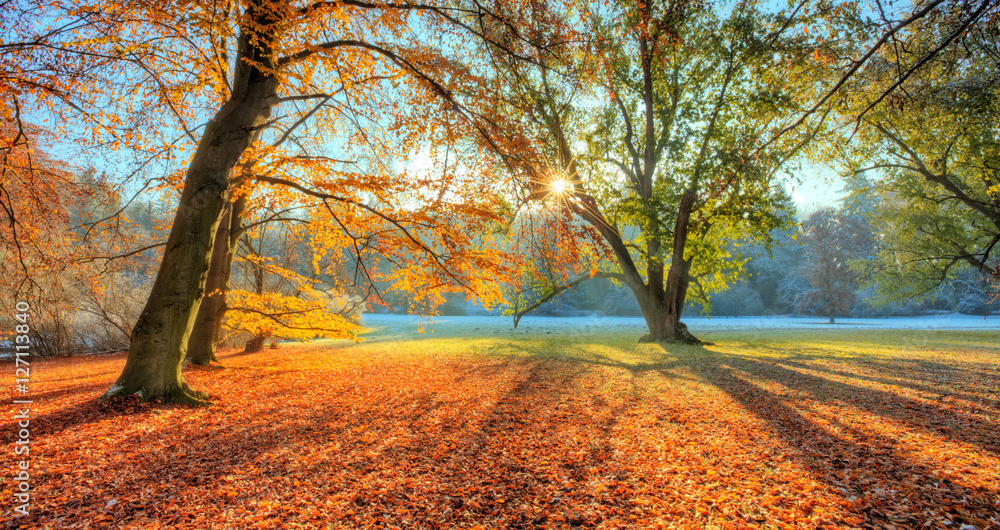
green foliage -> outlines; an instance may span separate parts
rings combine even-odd
[[[869,277],[881,302],[898,301],[926,294],[955,280],[969,266],[995,278],[1000,274],[994,259],[988,259],[984,252],[1000,231],[1000,131],[998,127],[1000,72],[996,59],[1000,54],[995,36],[983,28],[970,31],[958,46],[952,46],[914,72],[901,87],[863,116],[853,142],[840,141],[838,158],[850,180],[850,199],[878,230],[879,248],[878,255],[858,266]],[[845,101],[845,112],[859,112],[875,103],[891,77],[883,74],[888,67],[906,68],[925,55],[955,24],[946,15],[914,24],[902,38],[909,45],[901,50],[886,51],[864,74]]]
[[[680,274],[691,282],[690,295],[708,305],[710,297],[741,277],[745,261],[737,246],[758,240],[769,248],[772,233],[792,224],[788,197],[776,180],[815,129],[807,125],[764,146],[809,101],[812,81],[802,72],[813,67],[801,16],[790,22],[787,13],[768,13],[760,3],[744,2],[725,10],[690,2],[620,3],[566,7],[560,18],[570,36],[551,46],[552,53],[535,58],[541,66],[495,61],[500,66],[497,81],[505,114],[521,119],[541,153],[534,181],[527,186],[531,199],[544,193],[547,180],[564,177],[574,183],[572,196],[564,199],[569,210],[599,229],[610,226],[615,233],[600,232],[593,242],[579,241],[580,245],[608,243],[615,257],[598,264],[601,270],[629,285],[635,293],[660,291],[671,265],[680,260],[691,263]],[[680,204],[687,193],[695,196],[688,221],[677,234],[678,219],[687,217]],[[540,34],[557,31],[548,27],[536,29]],[[683,241],[680,255],[675,248],[678,240]]]
[[[711,225],[731,224],[741,233],[765,234],[788,219],[775,215],[783,196],[769,185],[782,154],[775,151],[753,160],[745,159],[770,130],[768,125],[794,111],[794,101],[777,64],[789,58],[769,50],[761,40],[773,18],[745,4],[722,20],[714,10],[683,3],[665,5],[660,16],[671,24],[663,37],[673,41],[662,43],[655,57],[645,58],[632,39],[622,38],[621,18],[637,19],[633,4],[625,4],[603,17],[596,17],[594,31],[600,38],[600,52],[610,58],[607,75],[601,86],[606,99],[591,111],[595,116],[593,129],[582,135],[588,148],[580,158],[586,161],[582,170],[590,179],[606,182],[595,196],[618,225],[640,226],[639,246],[651,240],[670,241],[682,193],[688,189],[699,192],[700,223],[694,230],[707,240]],[[645,197],[629,181],[636,168],[629,167],[630,141],[640,153],[650,147],[639,129],[651,117],[653,125],[652,145],[656,163],[651,196]],[[652,116],[648,116],[643,88],[642,61],[652,62],[650,82],[653,86]]]

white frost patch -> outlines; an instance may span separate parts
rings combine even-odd
[[[433,317],[393,314],[364,314],[365,326],[380,335],[417,333],[418,327],[424,327],[431,337],[434,331],[451,334],[467,333],[474,335],[487,333],[504,334],[526,334],[554,332],[587,333],[622,332],[646,333],[646,322],[640,317],[600,317],[596,316],[568,317],[524,316],[515,330],[511,318],[495,316],[447,316]],[[829,325],[824,317],[756,316],[733,318],[692,316],[681,318],[696,336],[701,332],[716,330],[819,329],[899,329],[1000,330],[1000,317],[993,315],[987,317],[955,314],[908,317],[873,318],[862,319],[837,318],[835,325]]]
[[[113,397],[117,394],[124,389],[124,387],[116,383],[103,394],[102,397]],[[136,392],[130,395],[140,395],[141,397],[141,392]]]

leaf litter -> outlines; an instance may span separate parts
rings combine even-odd
[[[214,404],[200,409],[139,402],[137,398],[105,403],[94,401],[113,382],[124,362],[124,354],[47,360],[32,367],[31,515],[14,518],[8,508],[0,521],[3,528],[769,528],[1000,529],[1000,398],[994,390],[1000,382],[991,334],[973,331],[887,331],[863,335],[849,332],[724,332],[712,334],[713,347],[635,344],[629,334],[497,337],[439,330],[430,337],[289,346],[250,355],[229,351],[220,356],[227,369],[186,369],[188,383],[213,395]],[[7,422],[0,431],[11,448],[15,423]],[[12,499],[11,481],[5,481],[3,496]]]

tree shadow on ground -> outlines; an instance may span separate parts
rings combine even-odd
[[[996,415],[977,415],[937,402],[913,399],[891,391],[840,382],[803,372],[818,368],[810,363],[746,355],[683,352],[678,354],[672,345],[661,345],[667,353],[676,355],[678,364],[724,392],[749,412],[770,426],[770,431],[778,435],[814,476],[850,496],[861,499],[860,508],[868,524],[880,527],[887,524],[910,528],[921,527],[938,517],[950,516],[952,524],[967,521],[965,514],[995,514],[995,499],[1000,498],[999,485],[960,485],[946,478],[938,479],[944,469],[918,464],[913,454],[930,448],[909,445],[872,425],[861,426],[844,421],[838,416],[815,411],[812,404],[828,404],[880,418],[884,421],[920,431],[932,438],[946,439],[958,444],[971,444],[996,455],[1000,454],[999,424]],[[869,381],[880,379],[839,370],[833,370],[840,376]],[[904,358],[901,363],[932,367],[934,363]],[[943,373],[938,369],[910,374],[912,380],[920,381],[921,373]],[[851,359],[845,364],[865,366],[866,361]],[[807,417],[800,410],[825,421],[822,425]],[[771,391],[775,384],[787,390],[781,392]]]
[[[765,353],[759,356],[741,355],[720,356],[716,352],[710,357],[733,366],[740,365],[745,372],[799,390],[806,390],[812,399],[819,401],[839,400],[867,413],[934,434],[942,434],[955,441],[973,444],[1000,456],[1000,440],[996,435],[1000,401],[993,396],[1000,385],[1000,369],[985,363],[947,363],[921,358],[847,356],[817,348],[804,349],[771,345],[755,345],[753,349]]]
[[[922,393],[932,395],[933,399],[958,398],[968,401],[972,410],[979,413],[1000,413],[1000,400],[990,396],[990,380],[994,382],[993,389],[1000,383],[1000,378],[990,378],[986,373],[974,383],[985,388],[980,393],[963,391],[955,387],[965,383],[960,376],[956,374],[959,370],[941,364],[923,360],[900,360],[899,365],[905,365],[907,369],[900,369],[891,362],[879,362],[861,361],[855,364],[869,370],[868,374],[851,372],[792,359],[778,359],[777,363],[794,369],[820,372],[835,377],[851,379],[890,386],[902,387]]]
[[[60,431],[43,423],[75,425],[110,418],[130,434],[98,448],[99,453],[72,454],[71,463],[41,461],[33,482],[40,494],[30,516],[16,520],[18,524],[52,527],[97,523],[115,527],[167,526],[177,528],[241,527],[250,522],[276,527],[284,523],[310,527],[487,527],[530,528],[545,526],[593,527],[614,516],[616,525],[640,527],[644,516],[636,490],[646,487],[668,505],[691,512],[686,490],[701,471],[692,468],[686,477],[637,471],[636,457],[621,448],[640,441],[621,438],[623,432],[686,431],[696,422],[669,418],[637,431],[629,424],[637,407],[656,407],[659,403],[641,396],[651,377],[673,384],[706,383],[722,391],[784,444],[786,453],[819,481],[853,498],[867,526],[921,527],[937,513],[955,523],[996,511],[997,486],[965,485],[939,476],[942,470],[914,460],[907,442],[816,409],[816,404],[853,410],[951,442],[976,445],[996,454],[996,417],[980,417],[937,403],[861,386],[879,377],[865,372],[856,385],[824,378],[809,359],[783,360],[770,356],[732,355],[698,347],[670,345],[637,353],[626,348],[597,351],[580,342],[513,343],[477,361],[464,359],[421,366],[360,364],[325,373],[335,383],[317,386],[311,370],[286,366],[278,359],[199,376],[208,387],[230,389],[230,400],[247,394],[253,407],[222,404],[209,409],[167,411],[173,421],[154,425],[144,422],[146,405],[123,411],[96,410],[90,402],[39,418],[40,435],[51,438]],[[621,396],[587,391],[602,377],[625,372],[627,385]],[[854,369],[874,370],[852,357],[841,362],[852,370],[834,368],[837,378],[855,377]],[[927,385],[919,371],[909,380],[915,385]],[[962,421],[963,429],[940,430],[954,421]],[[714,449],[708,445],[691,449],[699,454]]]
[[[56,391],[32,396],[33,405],[40,403],[44,400],[75,394],[84,394],[88,397],[82,401],[49,413],[38,414],[34,413],[30,414],[31,435],[35,438],[49,437],[64,430],[96,422],[141,416],[155,409],[174,408],[179,406],[150,403],[141,403],[138,396],[131,396],[110,401],[101,401],[96,399],[100,394],[99,392],[108,388],[108,384],[91,384],[78,386],[62,391]],[[0,424],[0,431],[11,443],[17,431],[16,427],[18,419],[8,423]]]
[[[459,398],[436,392],[367,384],[359,390],[350,383],[316,398],[308,409],[283,406],[282,396],[306,390],[307,384],[290,384],[280,389],[248,388],[258,402],[275,402],[254,411],[254,415],[217,425],[182,424],[141,431],[101,448],[99,469],[41,466],[34,474],[34,487],[47,494],[19,524],[57,527],[59,521],[102,521],[112,527],[157,524],[178,528],[206,528],[205,520],[235,526],[248,518],[276,525],[292,516],[300,523],[322,527],[332,522],[360,527],[452,525],[474,520],[491,526],[517,528],[558,521],[575,525],[594,524],[587,509],[589,469],[601,464],[610,474],[627,474],[613,465],[608,440],[620,410],[595,401],[597,411],[569,417],[570,433],[562,401],[571,398],[584,366],[548,360],[523,360],[498,367],[488,364],[455,373],[456,384],[505,383],[503,390],[471,412]],[[91,401],[49,417],[63,422],[70,413],[86,411],[84,421],[114,417]],[[73,494],[60,498],[44,487],[54,483],[73,485]],[[572,452],[558,452],[567,446],[552,443],[553,438],[568,439],[579,437]],[[628,498],[611,496],[604,501],[628,507]],[[289,508],[285,511],[261,509],[264,501]],[[359,371],[358,376],[370,384],[379,374]],[[53,436],[51,429],[38,433]]]
[[[599,398],[592,399],[593,408],[582,414],[566,402],[578,398],[576,390],[587,368],[523,351],[529,357],[498,359],[497,363],[461,366],[456,371],[455,382],[508,380],[511,384],[474,415],[459,415],[439,428],[412,422],[420,416],[405,418],[407,428],[417,431],[405,443],[381,445],[375,453],[363,456],[365,475],[353,482],[345,511],[358,516],[350,522],[359,526],[386,524],[451,527],[473,521],[490,527],[527,528],[566,523],[575,527],[594,526],[602,520],[597,510],[587,508],[595,502],[622,507],[630,506],[626,495],[597,498],[587,485],[594,477],[591,471],[601,465],[604,476],[624,476],[628,472],[615,464],[609,439],[624,405],[610,406]],[[385,521],[361,513],[389,513],[400,505],[410,507],[405,514]],[[373,424],[392,425],[400,419],[399,413],[376,417]],[[382,463],[403,461],[403,469]],[[308,473],[322,472],[321,464],[308,469]],[[343,490],[331,489],[329,493],[343,495]]]

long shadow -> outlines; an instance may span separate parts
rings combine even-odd
[[[32,437],[50,436],[65,430],[92,423],[117,418],[140,416],[155,410],[169,410],[188,407],[180,405],[157,403],[141,403],[136,395],[105,402],[97,399],[109,386],[110,382],[100,382],[73,386],[51,391],[26,395],[25,399],[33,401],[30,407],[34,410],[45,401],[74,395],[87,396],[84,400],[53,411],[40,414],[35,412],[30,415]],[[15,435],[19,429],[15,429],[18,419],[0,424],[0,431],[4,439],[14,440]],[[280,370],[267,372],[269,377],[295,374],[295,370]],[[274,389],[271,394],[280,394],[280,389]]]
[[[608,356],[586,352],[573,357],[573,361],[576,362],[609,368],[625,370],[629,372],[634,376],[642,373],[655,372],[661,377],[669,379],[692,379],[676,373],[675,369],[689,365],[690,361],[674,356],[663,356],[651,362],[643,362],[631,363],[612,358]]]
[[[914,399],[890,392],[839,382],[794,370],[781,365],[812,371],[826,371],[860,380],[874,381],[878,378],[839,371],[789,359],[830,359],[829,355],[798,354],[793,350],[767,345],[754,345],[755,349],[787,355],[780,358],[765,357],[761,360],[746,356],[737,356],[711,351],[702,347],[661,343],[664,354],[651,362],[630,363],[591,354],[574,359],[579,362],[627,370],[631,372],[655,372],[664,378],[675,379],[682,378],[674,370],[679,367],[693,368],[728,365],[746,372],[753,378],[763,378],[812,395],[812,399],[823,402],[839,400],[867,413],[903,423],[931,434],[974,445],[1000,456],[1000,422],[982,416],[995,417],[994,411],[984,411],[983,415],[973,415],[942,403],[931,403]],[[892,363],[922,366],[925,373],[958,373],[965,369],[918,359],[893,359]],[[878,371],[886,371],[882,363],[876,363],[865,357],[855,357],[843,361]],[[971,393],[953,392],[949,395],[959,395],[989,406],[997,406],[994,400]],[[987,387],[1000,385],[1000,377],[988,377],[981,383]],[[915,389],[929,387],[918,383],[910,383]],[[884,384],[902,386],[896,381],[886,380]],[[915,374],[901,371],[912,380]]]
[[[174,408],[176,406],[140,402],[137,396],[119,399],[109,402],[103,402],[96,399],[100,394],[96,393],[90,399],[47,413],[30,415],[30,431],[33,438],[47,437],[78,426],[115,418],[124,418],[142,415],[154,409]],[[13,442],[16,431],[17,419],[8,423],[0,424],[0,430],[5,440]],[[106,390],[107,384],[77,386],[72,392],[82,392],[95,389]],[[35,396],[33,400],[38,404],[39,396]],[[70,394],[70,390],[57,394]]]
[[[955,397],[990,408],[1000,411],[1000,400],[991,399],[983,395],[955,390],[950,386],[955,382],[953,378],[944,379],[939,378],[928,384],[924,384],[911,380],[893,379],[850,372],[788,359],[776,359],[777,363],[799,369],[820,372],[834,376],[870,382],[890,386],[903,387],[930,394],[936,394],[939,400],[946,397]],[[885,373],[883,363],[868,363],[880,372]],[[900,374],[900,377],[913,377],[912,373]],[[913,361],[917,364],[921,361]]]
[[[489,365],[468,367],[458,375],[458,380],[489,379],[508,373],[517,374],[516,382],[477,419],[460,418],[443,433],[413,441],[403,453],[413,469],[420,469],[420,481],[432,486],[418,492],[407,490],[385,470],[372,470],[373,480],[393,485],[385,496],[375,496],[371,490],[360,491],[351,501],[353,505],[371,510],[372,505],[383,504],[388,508],[414,494],[425,500],[421,509],[413,515],[417,522],[448,525],[470,517],[489,526],[527,528],[550,523],[550,516],[577,526],[594,525],[578,507],[594,501],[585,484],[591,477],[588,470],[600,464],[612,468],[610,438],[621,409],[605,409],[599,401],[594,402],[598,412],[567,418],[560,408],[561,400],[575,396],[576,380],[587,370],[539,352],[526,358]],[[590,437],[582,454],[558,453],[557,438],[571,435],[565,431],[568,425],[579,435]],[[458,436],[443,456],[431,449],[442,436]],[[599,502],[628,506],[627,498],[603,498]],[[519,505],[535,505],[536,509],[526,511],[513,509]],[[539,505],[538,501],[547,491],[549,496]]]
[[[265,460],[264,455],[298,443],[291,435],[332,437],[345,436],[350,426],[331,428],[326,424],[350,414],[347,407],[329,403],[318,403],[317,408],[328,421],[322,427],[301,421],[292,427],[275,423],[288,414],[272,414],[265,418],[225,423],[225,431],[188,424],[163,426],[162,430],[144,429],[132,431],[128,437],[111,445],[99,446],[100,466],[97,470],[84,461],[82,467],[67,470],[59,452],[33,456],[31,480],[34,501],[30,515],[8,519],[10,509],[0,519],[0,528],[56,528],[64,526],[65,521],[92,522],[105,514],[112,516],[103,523],[112,527],[178,526],[193,528],[205,528],[204,514],[175,511],[185,500],[203,502],[206,497],[214,499],[210,504],[219,516],[222,509],[242,506],[258,499],[251,492],[229,499],[215,490],[229,487],[234,477],[249,477],[268,482],[281,472],[280,465],[293,465],[295,455],[289,452],[283,461]],[[51,413],[31,418],[33,439],[47,438],[68,428],[98,421],[119,420],[142,422],[146,413],[191,408],[141,402],[135,397],[106,402],[88,401]],[[349,403],[350,388],[327,395],[336,403]],[[258,391],[261,399],[276,400],[275,395]],[[118,503],[117,495],[123,492],[130,501]],[[289,412],[276,404],[272,412]],[[72,484],[72,493],[62,490]]]
[[[870,430],[862,431],[837,422],[841,432],[849,432],[853,439],[848,439],[811,421],[786,404],[782,398],[734,375],[733,371],[742,370],[738,363],[730,360],[713,369],[695,368],[711,383],[724,391],[757,417],[771,425],[771,430],[783,439],[802,465],[818,479],[844,491],[847,495],[865,499],[859,507],[870,525],[887,522],[885,512],[896,507],[897,500],[885,495],[872,494],[872,489],[878,485],[878,476],[888,478],[890,482],[903,481],[909,477],[933,477],[937,471],[912,462],[908,456],[900,452],[897,440]],[[937,485],[923,484],[921,490],[925,496],[940,498],[939,506],[948,506],[947,502],[962,498],[973,500],[966,508],[979,513],[989,513],[992,507],[987,499],[996,498],[998,490],[978,487],[968,488],[946,481]],[[920,509],[915,513],[897,511],[902,517],[891,521],[898,526],[915,528],[926,522],[926,517]]]
[[[23,396],[23,399],[32,400],[36,406],[47,401],[71,395],[85,393],[99,395],[109,388],[110,383],[106,382],[81,384],[73,386],[62,387],[56,390],[52,390],[47,392],[32,392]],[[21,399],[21,397],[16,397],[13,399]]]
[[[953,408],[914,399],[887,391],[848,384],[789,369],[781,365],[778,361],[764,362],[743,357],[728,357],[725,362],[728,366],[746,372],[750,378],[761,378],[783,384],[798,391],[808,392],[813,400],[824,402],[838,400],[870,414],[899,422],[935,435],[941,435],[956,441],[973,444],[1000,456],[1000,437],[995,436],[1000,430],[1000,424]]]
[[[142,526],[152,520],[172,526],[198,527],[198,517],[222,517],[228,511],[254,508],[258,501],[268,499],[295,507],[304,500],[342,505],[344,513],[355,510],[358,517],[334,522],[352,527],[386,527],[407,520],[419,526],[461,526],[470,519],[498,527],[527,528],[559,518],[576,526],[595,524],[580,507],[594,501],[629,508],[627,496],[593,497],[586,486],[590,469],[600,466],[615,474],[609,438],[621,411],[594,401],[596,412],[562,407],[562,399],[580,399],[576,380],[589,369],[577,364],[532,358],[509,364],[503,371],[485,364],[479,378],[487,382],[508,381],[493,403],[479,407],[475,416],[438,393],[384,388],[362,400],[353,395],[351,384],[327,393],[308,410],[292,410],[225,424],[225,430],[185,425],[180,433],[165,425],[158,431],[137,431],[113,447],[102,447],[100,473],[52,468],[39,461],[32,486],[49,497],[49,502],[34,506],[31,516],[19,518],[17,524],[51,526],[60,520],[91,520],[97,514],[110,514],[110,526]],[[552,438],[569,439],[575,434],[583,438],[578,454],[560,453]],[[62,500],[53,501],[55,484],[87,484]],[[199,499],[201,508],[209,496],[208,511],[174,510],[186,500]],[[88,402],[84,421],[108,418],[108,412]],[[553,497],[537,510],[514,509],[533,504],[544,491]],[[136,492],[113,504],[105,492]],[[80,407],[52,415],[52,419],[68,420]],[[474,366],[461,375],[470,385],[476,377]],[[293,480],[308,484],[308,490],[290,487]],[[399,506],[409,506],[409,514],[395,513]],[[313,509],[303,504],[301,514]],[[278,513],[271,522],[279,524]]]
[[[981,363],[963,363],[963,366],[957,366],[952,363],[939,362],[921,359],[894,358],[890,360],[876,360],[864,357],[857,362],[860,366],[892,376],[903,377],[911,377],[915,374],[919,374],[925,378],[934,381],[943,381],[956,382],[962,379],[970,379],[970,374],[974,374],[976,378],[981,379],[988,385],[993,386],[1000,384],[1000,373],[995,364]],[[991,370],[995,374],[990,374]]]
[[[832,389],[836,399],[851,406],[941,435],[933,426],[945,423],[955,412],[921,404],[892,394],[834,382],[787,369],[770,360],[764,361],[740,356],[716,354],[695,359],[690,357],[686,367],[723,391],[753,415],[771,426],[771,431],[784,440],[787,447],[817,479],[862,500],[857,509],[871,526],[881,526],[890,521],[898,527],[917,528],[928,520],[920,508],[910,512],[898,509],[899,499],[876,487],[880,477],[888,478],[890,482],[912,482],[907,486],[917,488],[911,493],[921,496],[923,501],[936,500],[942,512],[953,511],[955,500],[964,499],[963,511],[980,514],[991,514],[995,509],[995,500],[1000,494],[1000,485],[966,487],[944,479],[934,483],[914,484],[910,479],[930,480],[940,471],[917,463],[900,448],[900,441],[871,429],[860,429],[846,424],[836,418],[826,418],[836,429],[826,428],[805,417],[791,406],[792,401],[808,407],[809,398],[803,404],[799,398],[781,396],[756,385],[753,381],[771,381],[810,395],[818,401],[828,401],[821,389]],[[996,454],[998,447],[996,423],[981,421],[977,437],[951,430],[947,436],[958,441],[974,443]],[[898,412],[906,407],[888,406],[896,402],[916,408],[914,417],[923,413],[926,422]],[[889,511],[894,514],[892,520],[887,519]]]
[[[630,403],[612,407],[593,396],[590,408],[563,406],[563,400],[580,400],[579,384],[594,365],[677,379],[679,368],[721,389],[776,432],[818,479],[865,499],[860,510],[874,524],[886,521],[881,515],[890,499],[870,493],[874,482],[859,470],[899,479],[932,475],[935,470],[913,463],[891,437],[832,421],[844,435],[819,425],[795,410],[789,398],[764,390],[752,381],[775,381],[826,401],[823,390],[866,412],[899,401],[896,395],[833,382],[758,359],[715,353],[700,348],[676,349],[669,347],[649,362],[624,362],[569,344],[566,358],[554,358],[545,348],[524,349],[520,357],[468,366],[454,373],[454,384],[505,384],[490,405],[454,408],[449,398],[436,391],[405,392],[398,388],[380,386],[374,394],[359,397],[350,383],[319,395],[307,410],[283,407],[282,394],[312,391],[309,382],[295,383],[286,388],[246,388],[275,403],[266,418],[244,417],[218,424],[171,426],[137,433],[113,447],[103,448],[100,470],[37,469],[35,487],[71,483],[88,485],[62,501],[50,499],[17,524],[55,527],[57,521],[90,520],[95,512],[112,516],[109,526],[143,527],[151,519],[165,525],[194,527],[238,510],[254,508],[256,501],[267,498],[296,509],[260,517],[276,527],[285,519],[308,526],[323,527],[323,521],[300,519],[317,506],[358,513],[335,523],[349,527],[387,527],[408,520],[411,526],[465,527],[471,521],[497,527],[524,528],[545,525],[597,526],[583,506],[630,511],[630,493],[596,493],[587,487],[588,481],[629,475],[612,452],[613,430]],[[109,418],[143,414],[151,406],[125,401],[121,410],[107,410],[92,401],[38,418],[39,435],[51,435],[69,426]],[[957,499],[970,499],[967,509],[988,514],[998,488],[968,488],[946,481],[922,491],[945,507]],[[955,412],[916,402],[932,427]],[[140,492],[113,506],[104,492]],[[175,507],[196,499],[206,511],[193,514]],[[882,410],[880,415],[905,422],[910,417],[898,410]],[[896,526],[918,528],[925,521],[912,518]],[[578,435],[578,451],[569,452],[564,444]],[[967,434],[952,432],[946,437],[967,442]],[[408,514],[394,512],[398,506],[411,506]],[[983,430],[996,425],[982,421]],[[360,370],[356,378],[371,376]]]

